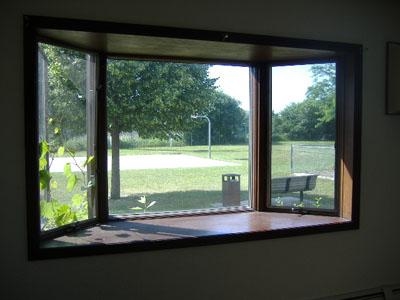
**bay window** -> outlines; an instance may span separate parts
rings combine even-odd
[[[31,259],[188,246],[268,238],[357,228],[359,200],[361,45],[255,35],[42,17],[25,16],[25,79],[26,145],[26,161],[29,243],[29,254]],[[312,82],[302,99],[284,103],[275,93],[281,84],[285,89],[295,89],[296,82],[308,79],[294,76],[299,70],[307,73]],[[211,75],[213,68],[227,71],[246,96],[239,100],[216,86],[218,78]],[[236,81],[240,72],[247,75]]]

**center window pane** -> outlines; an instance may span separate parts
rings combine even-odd
[[[139,214],[220,209],[226,207],[249,207],[249,69],[246,67],[152,61],[140,61],[116,59],[108,59],[107,65],[108,165],[109,187],[109,208],[111,214]]]

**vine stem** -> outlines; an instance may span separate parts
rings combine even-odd
[[[75,156],[73,152],[70,149],[66,148],[66,150],[69,155],[73,160],[74,165],[78,168],[82,175],[83,180],[84,184],[85,188],[87,184],[85,173],[85,172],[81,167],[77,161]]]

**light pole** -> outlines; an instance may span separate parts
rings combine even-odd
[[[191,115],[191,118],[194,119],[202,118],[207,120],[208,122],[208,158],[211,159],[211,122],[208,116],[204,115]]]

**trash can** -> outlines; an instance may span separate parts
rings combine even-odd
[[[222,202],[224,207],[231,206],[239,206],[240,204],[240,175],[238,174],[223,174],[222,177],[222,191],[223,197]]]

